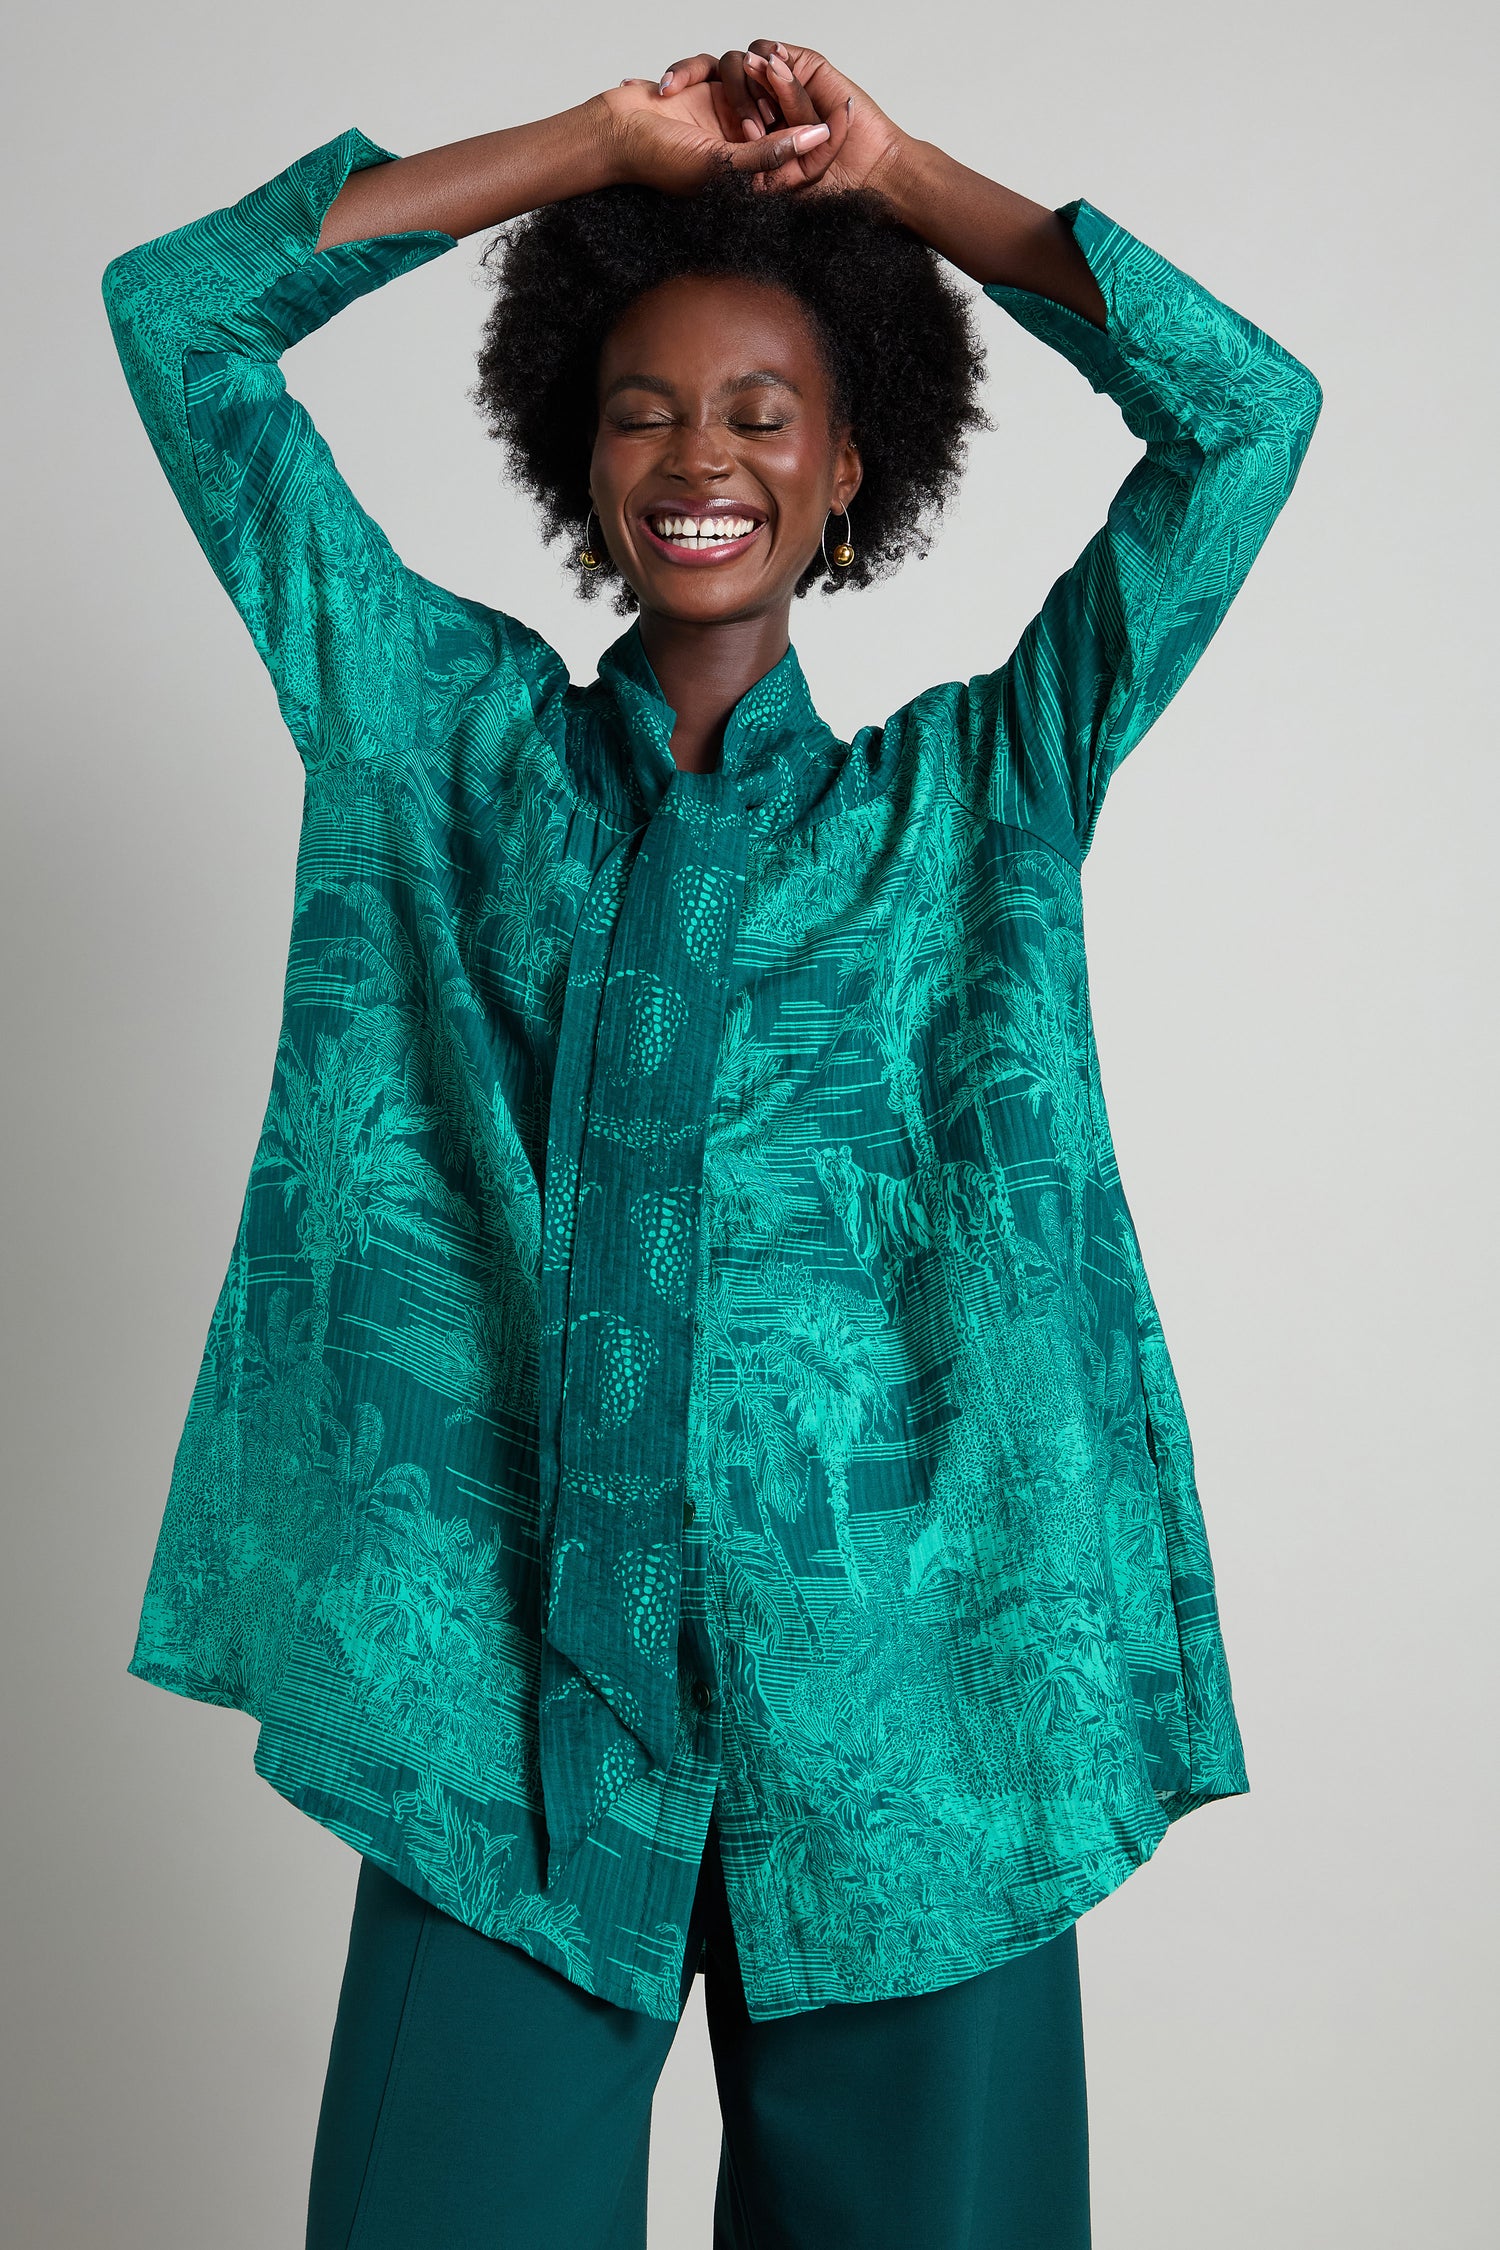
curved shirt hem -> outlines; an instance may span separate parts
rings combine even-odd
[[[1060,1910],[1023,1924],[993,1942],[970,1942],[968,1956],[944,1973],[929,1964],[909,1978],[886,1976],[874,1991],[834,1975],[798,1976],[792,1952],[782,1950],[769,1980],[757,1980],[753,1962],[739,1960],[747,2011],[752,2022],[770,2022],[832,2005],[856,2005],[948,1989],[1036,1949],[1074,1925],[1152,1857],[1171,1826],[1208,1803],[1248,1793],[1248,1780],[1228,1773],[1151,1802],[1114,1852],[1088,1854],[1088,1873]],[[261,1726],[253,1761],[257,1774],[284,1799],[429,1903],[453,1917],[460,1902],[401,1845],[382,1821],[372,1827],[350,1794],[308,1773],[318,1756],[313,1742],[268,1720],[245,1693],[196,1677],[138,1649],[126,1668],[130,1675],[194,1701],[242,1711]],[[470,1900],[456,1917],[496,1942],[510,1943],[576,1987],[635,2013],[669,2023],[680,2019],[681,1959],[664,1961],[654,1973],[645,1973],[640,1959],[610,1961],[570,1950],[566,1924],[558,1922],[539,1873],[535,1897],[520,1883],[486,1904]],[[517,1805],[521,1819],[540,1821],[539,1811]],[[1059,1888],[1065,1887],[1065,1862],[1052,1869]]]
[[[752,2023],[780,2020],[833,2005],[859,2005],[940,1991],[968,1981],[1044,1945],[1071,1928],[1151,1859],[1174,1821],[1163,1815],[1157,1832],[1142,1838],[1139,1850],[1121,1849],[1078,1894],[1076,1905],[987,1949],[949,1975],[924,1974],[909,1981],[897,1981],[876,1992],[854,1989],[843,1983],[804,1983],[797,1992],[775,2000],[759,1997],[744,1985],[746,2009]],[[264,1763],[258,1750],[255,1768],[278,1794],[440,1910],[451,1913],[451,1906],[403,1853],[389,1851],[377,1840],[362,1842],[354,1818],[319,1789],[280,1773],[269,1757]],[[628,1975],[603,1973],[592,1979],[575,1977],[558,1960],[554,1946],[520,1926],[502,1934],[478,1921],[473,1925],[496,1942],[512,1944],[581,1989],[628,2010],[665,2022],[679,2022],[682,2011],[678,2005],[642,2004]],[[1217,1800],[1199,1795],[1196,1805]]]

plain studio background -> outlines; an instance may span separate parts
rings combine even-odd
[[[10,37],[8,695],[5,852],[6,1444],[3,2102],[0,2231],[8,2250],[295,2250],[358,1861],[253,1774],[254,1724],[124,1674],[175,1448],[270,1088],[303,779],[258,657],[182,520],[128,401],[98,294],[109,256],[236,197],[353,122],[399,154],[555,110],[616,79],[767,32],[823,46],[905,125],[1049,204],[1085,194],[1307,360],[1328,397],[1301,481],[1201,668],[1115,781],[1085,879],[1098,1028],[1119,1155],[1191,1417],[1254,1793],[1195,1815],[1082,1928],[1099,2250],[1465,2250],[1491,2239],[1493,1771],[1483,1702],[1494,1566],[1491,1006],[1494,774],[1485,686],[1494,375],[1488,9],[1169,0],[1037,10],[807,3],[784,20],[674,4],[646,12],[264,0],[251,12],[145,1],[29,11]],[[871,593],[797,606],[796,640],[824,713],[846,734],[931,682],[993,666],[1095,527],[1136,450],[1112,405],[996,309],[982,306],[994,420],[932,558]],[[476,239],[355,307],[288,357],[288,373],[366,506],[415,568],[532,621],[585,680],[619,621],[574,599],[465,395],[487,297]],[[705,2246],[718,2126],[697,1995],[657,2100],[653,2250]]]

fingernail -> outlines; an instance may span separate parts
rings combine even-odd
[[[746,138],[752,140],[757,140],[764,137],[764,129],[758,119],[747,115],[743,120],[743,131]]]
[[[769,67],[772,73],[784,81],[792,82],[793,74],[787,64],[778,56],[771,59]]]
[[[775,109],[768,101],[762,99],[757,103],[765,122],[769,126],[775,123]]]
[[[669,91],[674,74],[669,70],[662,78],[660,82],[659,91],[664,95]]]
[[[792,135],[792,146],[797,153],[802,153],[817,145],[822,140],[828,137],[829,127],[823,123],[798,128]]]
[[[846,120],[851,117],[854,104],[854,100],[852,94],[846,98]]]
[[[789,59],[789,51],[783,42],[775,42],[777,53],[784,58]]]

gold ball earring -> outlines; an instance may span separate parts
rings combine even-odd
[[[847,569],[855,558],[855,551],[851,542],[851,526],[847,508],[841,508],[838,512],[844,516],[845,538],[835,545],[830,556],[826,541],[827,521],[826,516],[821,541],[825,563],[831,569]]]
[[[583,569],[592,570],[598,567],[600,558],[594,550],[591,535],[591,528],[594,518],[594,510],[590,508],[586,525],[583,544],[578,553],[578,562]]]

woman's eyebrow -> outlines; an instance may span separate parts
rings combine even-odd
[[[740,376],[724,386],[726,392],[755,387],[771,386],[785,388],[800,399],[802,394],[798,386],[785,374],[772,370],[754,370]]]
[[[641,390],[670,399],[677,395],[676,387],[664,378],[640,372],[630,372],[618,376],[611,381],[604,392],[602,403],[606,404],[622,391]],[[782,387],[800,398],[802,394],[798,386],[786,375],[773,370],[760,369],[747,372],[731,379],[721,386],[721,396],[756,387]]]
[[[602,402],[606,403],[621,391],[632,389],[644,390],[665,397],[676,396],[675,387],[662,378],[640,373],[627,373],[617,377],[608,385]]]

